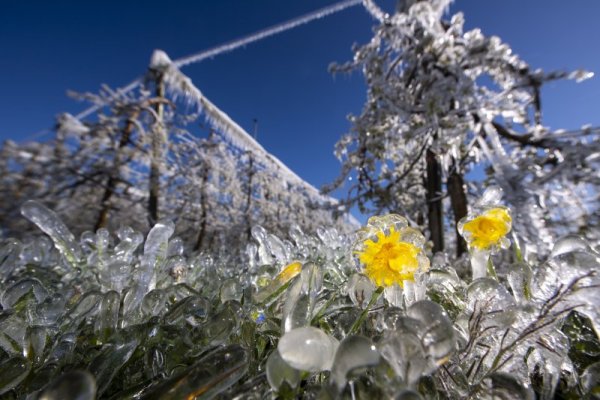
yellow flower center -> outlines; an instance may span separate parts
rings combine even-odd
[[[396,283],[403,287],[403,280],[414,280],[414,274],[419,266],[419,261],[418,256],[421,250],[416,246],[407,242],[400,241],[400,234],[392,228],[387,236],[382,232],[377,233],[378,240],[376,242],[370,239],[366,240],[363,244],[364,250],[355,252],[359,257],[360,262],[365,265],[365,273],[377,286],[389,286]]]
[[[506,209],[500,208],[494,208],[464,224],[463,231],[468,232],[467,239],[470,246],[479,249],[486,249],[499,243],[502,238],[510,231],[512,220]]]

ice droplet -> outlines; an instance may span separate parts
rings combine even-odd
[[[293,329],[309,325],[311,316],[310,299],[308,295],[302,291],[303,280],[298,278],[286,292],[287,297],[282,310],[282,328],[283,332],[288,332]]]
[[[116,234],[120,241],[115,247],[114,251],[115,257],[124,262],[130,262],[134,252],[139,246],[143,241],[143,235],[139,232],[134,231],[131,227],[122,227],[117,230]]]
[[[369,278],[365,275],[356,273],[352,275],[348,283],[348,294],[351,300],[356,306],[360,308],[364,308],[368,303],[372,296],[372,295],[376,288]]]
[[[23,246],[21,242],[15,239],[9,238],[10,239],[3,240],[0,244],[0,274],[7,275],[14,270]]]
[[[472,281],[481,278],[486,278],[487,276],[488,261],[490,256],[490,250],[484,250],[474,249],[470,257],[471,264],[472,270]]]
[[[167,295],[163,289],[154,289],[146,294],[142,300],[141,309],[144,315],[149,317],[161,315],[165,309],[166,305]]]
[[[0,348],[4,349],[9,354],[21,354],[24,346],[27,326],[27,322],[22,319],[16,312],[9,310],[0,311]]]
[[[273,390],[277,391],[283,383],[285,381],[293,388],[297,387],[300,381],[301,377],[300,371],[291,367],[291,366],[282,359],[277,349],[275,349],[270,355],[266,364],[266,373],[269,384]]]
[[[408,316],[417,320],[423,324],[424,330],[419,333],[421,340],[426,351],[436,362],[445,359],[455,350],[456,344],[454,333],[453,325],[444,309],[438,304],[428,300],[422,300],[411,305],[406,312]]]
[[[333,361],[337,345],[337,340],[329,336],[321,330],[313,327],[301,327],[288,332],[279,340],[278,349],[281,356],[290,366],[299,370],[315,372],[330,369]]]
[[[501,188],[497,186],[489,186],[483,193],[481,197],[476,204],[477,207],[486,207],[493,206],[499,204],[503,196],[503,192]]]
[[[232,278],[223,282],[220,289],[220,298],[222,303],[224,303],[231,300],[240,301],[243,293],[243,290],[238,278]]]
[[[38,400],[63,400],[67,399],[78,400],[91,400],[95,399],[96,393],[96,383],[94,378],[88,371],[71,371],[61,375],[52,381],[42,392],[38,398]]]
[[[100,309],[101,302],[103,299],[103,294],[99,291],[92,290],[86,293],[68,313],[67,316],[63,322],[63,326],[69,327],[66,329],[76,329],[77,325],[84,319],[92,317],[96,315]]]
[[[365,337],[352,335],[345,338],[340,344],[337,350],[334,360],[331,373],[332,381],[336,386],[339,392],[343,389],[346,383],[347,374],[355,368],[377,365],[380,360],[380,355],[372,341]]]
[[[72,233],[54,212],[38,202],[30,200],[25,203],[21,208],[22,215],[36,225],[53,240],[55,246],[64,257],[69,264],[74,268],[82,259],[82,252]]]
[[[302,272],[302,264],[299,262],[293,262],[288,265],[273,279],[269,281],[265,275],[265,282],[257,282],[260,289],[256,294],[254,298],[257,303],[261,303],[271,299],[271,297],[281,292],[281,288],[292,279]]]

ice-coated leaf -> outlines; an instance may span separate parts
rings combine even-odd
[[[353,274],[348,282],[347,287],[347,291],[350,298],[353,303],[360,308],[364,308],[368,303],[372,296],[372,295],[376,288],[369,278],[362,274]]]
[[[100,308],[95,323],[95,332],[101,336],[107,336],[115,330],[118,325],[120,305],[120,295],[115,291],[110,291],[105,294],[101,301]]]
[[[530,386],[521,382],[513,376],[503,373],[497,373],[492,375],[482,383],[487,393],[487,394],[493,398],[511,398],[527,400],[532,400],[536,398],[534,392]]]
[[[185,398],[208,399],[213,398],[235,383],[246,373],[248,366],[247,354],[238,344],[219,348],[211,352],[189,368],[158,385],[148,388],[140,398],[144,400],[155,400],[168,398],[177,399]]]
[[[54,212],[38,202],[29,200],[21,208],[21,213],[52,239],[56,247],[61,253],[72,267],[76,267],[82,259],[82,252],[74,236],[66,226]]]
[[[137,340],[132,340],[127,342],[111,344],[104,346],[102,352],[95,357],[91,362],[89,366],[89,372],[94,376],[96,381],[98,394],[101,395],[109,386],[112,380],[127,361],[128,361],[139,344]]]

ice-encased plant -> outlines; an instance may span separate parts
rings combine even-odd
[[[173,234],[174,227],[167,220],[156,224],[147,236],[123,227],[114,236],[105,230],[84,233],[78,242],[52,211],[33,201],[23,207],[23,214],[48,235],[27,240],[5,239],[0,246],[0,394],[5,398],[260,398],[525,398],[582,397],[598,390],[600,358],[598,298],[600,255],[583,239],[569,236],[556,243],[549,258],[530,264],[516,258],[511,265],[497,267],[497,275],[473,279],[460,277],[446,257],[438,255],[412,280],[386,287],[383,298],[371,279],[360,273],[361,254],[352,254],[366,230],[353,237],[322,228],[316,236],[305,235],[297,226],[290,229],[289,239],[276,237],[258,226],[253,229],[254,244],[247,248],[244,259],[224,258],[223,254],[189,253]],[[385,235],[375,235],[370,242],[393,245],[407,240],[400,232],[409,228],[388,225],[405,221],[395,215],[371,220]],[[397,262],[393,257],[383,260],[392,268]],[[424,246],[420,251],[430,262],[431,256]]]

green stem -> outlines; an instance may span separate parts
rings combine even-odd
[[[349,332],[349,335],[355,334],[361,326],[365,319],[370,309],[376,302],[379,297],[384,290],[384,286],[379,286],[373,293],[369,302],[367,306],[353,324]]]
[[[516,259],[520,262],[524,262],[524,260],[521,247],[520,247],[518,239],[516,234],[513,231],[513,243],[515,254]]]
[[[337,297],[338,296],[334,293],[319,310],[311,320],[311,325],[315,325],[318,320],[323,316],[329,307]]]
[[[490,253],[487,264],[487,269],[488,275],[492,277],[493,279],[498,280],[498,278],[492,259],[491,255]]]

